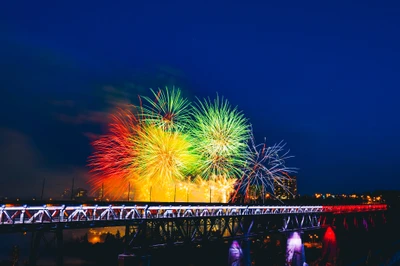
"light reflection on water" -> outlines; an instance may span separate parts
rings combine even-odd
[[[88,230],[84,230],[86,231],[81,235],[76,238],[82,237],[87,231],[88,235],[88,242],[93,244],[98,243],[104,243],[107,234],[117,235],[119,233],[122,238],[125,234],[125,227],[121,226],[123,227],[112,227],[96,228],[92,228]]]
[[[11,259],[14,245],[19,247],[19,259],[20,265],[24,265],[24,262],[28,261],[31,242],[32,240],[32,233],[26,233],[0,234],[0,264]],[[78,229],[64,230],[63,233],[64,242],[75,241],[73,240],[81,239],[87,233],[89,242],[93,244],[98,242],[103,243],[108,232],[109,233],[115,235],[119,231],[122,238],[125,232],[123,227],[103,227],[105,228],[87,229]],[[64,256],[64,266],[85,266],[94,265],[96,264],[77,258]],[[47,254],[45,251],[40,253],[38,262],[38,266],[55,265],[55,255]],[[54,237],[54,233],[46,233],[45,237],[48,242]],[[39,245],[43,246],[43,242]]]
[[[24,235],[22,232],[17,234],[0,234],[0,265],[2,265],[2,261],[10,260],[11,256],[12,248],[15,245],[19,247],[19,265],[24,265],[24,262],[28,260],[30,246],[32,238],[32,234],[28,233]],[[114,235],[119,231],[121,237],[123,237],[125,227],[111,227],[107,228],[70,230],[64,230],[64,239],[65,243],[75,239],[80,239],[87,233],[89,242],[104,242],[107,233]],[[100,265],[93,262],[87,261],[79,256],[74,257],[64,256],[64,266],[87,266]],[[55,254],[52,254],[47,250],[42,249],[38,262],[38,266],[42,266],[55,265]],[[317,255],[321,253],[320,249],[316,250],[314,245],[313,248],[307,249],[306,254],[307,260],[311,260],[311,252]],[[228,253],[222,248],[214,256],[222,256],[224,260]],[[157,255],[152,258],[152,265],[163,265],[155,263],[159,260]],[[54,234],[46,234],[46,239],[49,240],[55,235]],[[196,264],[196,260],[194,261],[188,258],[187,263],[191,262]],[[117,263],[117,256],[115,256],[115,263]],[[204,255],[204,250],[200,253]],[[265,239],[268,240],[269,236]],[[42,247],[43,243],[41,243]]]
[[[65,257],[64,260],[64,266],[96,266],[97,264],[93,262],[91,263],[81,259],[77,258]],[[43,258],[45,259],[41,259],[38,263],[37,266],[53,266],[55,265],[55,261],[54,258]]]

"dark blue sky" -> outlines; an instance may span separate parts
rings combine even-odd
[[[400,61],[400,7],[398,1],[332,1],[302,1],[267,3],[263,1],[169,1],[165,5],[152,1],[127,1],[123,4],[102,4],[97,1],[81,1],[73,2],[50,1],[46,3],[7,1],[0,9],[0,82],[1,89],[0,108],[0,126],[1,160],[0,195],[13,194],[39,194],[42,180],[54,191],[61,191],[70,184],[73,176],[79,186],[86,186],[86,160],[91,151],[88,136],[104,132],[107,114],[114,102],[129,99],[135,102],[137,93],[147,94],[147,88],[174,84],[182,88],[188,97],[223,95],[242,110],[250,120],[259,141],[265,136],[269,145],[284,139],[296,157],[287,162],[288,166],[298,167],[299,192],[303,194],[318,192],[346,192],[382,189],[400,189],[398,164],[400,143],[399,97]]]

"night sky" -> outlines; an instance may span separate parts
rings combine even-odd
[[[102,4],[97,1],[39,1],[5,1],[0,8],[0,148],[0,196],[40,195],[42,181],[46,179],[45,197],[59,194],[75,180],[75,186],[88,187],[86,161],[91,152],[90,139],[106,131],[107,115],[119,102],[137,102],[137,94],[150,95],[147,89],[174,85],[180,87],[188,98],[222,95],[244,112],[253,126],[256,138],[261,142],[265,136],[269,145],[284,139],[295,158],[287,160],[287,165],[299,168],[298,185],[300,194],[323,192],[344,193],[370,191],[377,189],[400,189],[399,167],[400,131],[399,109],[400,67],[400,6],[398,1],[320,1],[224,1],[127,1],[123,4]]]

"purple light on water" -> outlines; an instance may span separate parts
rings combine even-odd
[[[363,224],[366,231],[368,231],[368,223],[366,219],[364,217],[363,220]]]
[[[239,266],[241,262],[243,255],[242,249],[241,248],[239,244],[236,240],[234,240],[231,245],[229,250],[228,265],[233,266]]]
[[[293,232],[290,236],[287,242],[286,259],[286,265],[303,265],[305,259],[304,256],[302,241],[299,233],[297,232]]]

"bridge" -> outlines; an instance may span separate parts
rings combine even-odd
[[[128,225],[138,221],[147,221],[178,220],[194,218],[208,219],[232,217],[271,217],[279,215],[283,217],[283,226],[277,230],[284,231],[294,229],[304,229],[311,227],[321,226],[322,218],[326,218],[325,214],[365,213],[381,211],[387,210],[387,204],[382,204],[310,206],[296,206],[230,205],[212,205],[208,204],[196,205],[158,205],[156,206],[147,204],[121,205],[110,205],[106,206],[92,205],[87,205],[71,206],[65,205],[55,206],[51,204],[47,204],[40,206],[15,206],[14,203],[0,206],[0,233],[25,231],[63,229],[64,228],[85,228]],[[289,225],[296,226],[291,228]]]
[[[201,243],[225,239],[248,239],[267,235],[273,232],[284,232],[314,230],[330,226],[353,226],[358,227],[373,226],[377,223],[384,222],[384,212],[389,207],[385,204],[379,204],[296,206],[286,205],[274,206],[252,205],[232,205],[194,204],[190,205],[142,203],[112,204],[108,205],[84,204],[80,205],[68,204],[61,205],[48,203],[40,206],[35,206],[7,204],[0,207],[0,233],[33,232],[31,256],[31,265],[35,265],[37,251],[45,232],[54,232],[55,243],[60,247],[60,254],[62,254],[63,229],[69,229],[120,226],[125,226],[125,240],[126,250],[144,250],[162,245],[175,245],[193,243]],[[62,266],[62,255],[59,255],[57,264]]]

